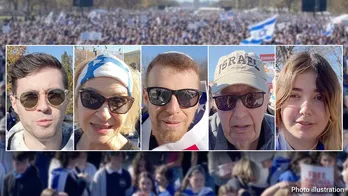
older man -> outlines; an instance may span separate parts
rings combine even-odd
[[[244,51],[234,51],[228,55],[220,58],[216,67],[214,77],[212,88],[213,97],[217,106],[218,112],[210,117],[209,130],[210,128],[210,149],[221,150],[274,150],[274,117],[266,114],[269,97],[269,91],[267,83],[267,78],[261,60],[253,53],[248,53]]]

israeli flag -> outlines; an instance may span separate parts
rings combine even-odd
[[[251,36],[248,38],[244,40],[242,40],[241,44],[251,44],[255,45],[256,44],[260,44],[264,41],[271,41],[273,36],[274,30],[275,25],[277,20],[278,15],[276,15],[274,16],[249,27],[248,30]]]
[[[334,28],[334,24],[331,22],[329,22],[326,26],[326,28],[324,34],[324,35],[328,37],[332,35]]]

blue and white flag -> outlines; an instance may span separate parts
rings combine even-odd
[[[233,11],[229,10],[231,11],[225,12],[220,14],[220,19],[223,21],[228,20],[232,20],[233,18],[233,14],[234,16]]]
[[[256,44],[260,44],[264,41],[271,41],[273,36],[275,26],[277,19],[278,16],[276,15],[272,17],[258,23],[249,27],[248,30],[251,36],[248,38],[244,40],[242,40],[241,45],[246,44],[251,44],[255,45]]]
[[[56,22],[60,24],[64,24],[65,22],[65,16],[64,11],[61,11],[61,12],[56,21]]]
[[[324,35],[328,37],[332,35],[334,28],[334,23],[330,22],[326,25],[326,26],[325,30]]]
[[[53,20],[53,11],[51,11],[47,17],[46,17],[44,22],[46,23],[44,24],[50,24]]]

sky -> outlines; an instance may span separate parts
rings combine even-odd
[[[343,62],[342,55],[342,47],[340,46],[333,46],[335,47],[329,46],[297,46],[293,49],[299,52],[304,51],[308,51],[308,48],[316,48],[317,52],[318,53],[322,55],[329,63],[332,67],[338,77],[341,83],[342,81],[343,83],[343,77],[342,79],[343,72],[342,68]],[[334,53],[338,54],[339,57],[341,57],[339,61],[341,62],[339,63],[338,64],[337,58],[334,54]]]
[[[144,70],[148,65],[158,54],[171,51],[176,51],[184,53],[188,55],[193,58],[196,62],[201,62],[205,60],[207,60],[207,46],[142,46],[142,52],[141,50],[142,56],[142,65]]]
[[[209,65],[208,74],[208,80],[209,82],[213,80],[216,66],[220,57],[227,55],[237,50],[243,50],[247,52],[252,52],[256,54],[258,56],[260,56],[260,54],[275,54],[275,47],[273,46],[210,46],[209,49],[209,62],[208,67]]]
[[[55,57],[61,62],[61,56],[65,53],[63,52],[67,52],[69,56],[73,56],[73,47],[71,46],[28,46],[27,49],[27,53],[41,52],[49,54]]]

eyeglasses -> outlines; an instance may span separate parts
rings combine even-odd
[[[134,98],[129,96],[117,96],[106,98],[103,96],[92,90],[84,89],[80,89],[79,92],[82,105],[87,108],[92,110],[96,110],[100,108],[105,102],[107,102],[109,109],[112,113],[120,114],[124,114],[128,112],[131,108],[133,104],[134,100]]]
[[[198,102],[200,97],[201,92],[199,90],[193,89],[187,89],[173,90],[161,87],[148,87],[150,88],[146,88],[148,94],[149,100],[153,105],[159,106],[163,106],[170,102],[173,94],[175,95],[177,99],[180,106],[184,108],[187,108],[195,106]]]
[[[58,89],[53,89],[46,92],[46,98],[47,100],[50,105],[56,107],[62,105],[65,100],[66,94],[70,91],[66,90]],[[39,92],[35,91],[29,91],[21,94],[19,98],[20,102],[26,109],[31,109],[35,108],[38,104],[39,98]],[[17,96],[14,96],[17,100],[18,98]]]
[[[241,99],[242,102],[245,107],[251,109],[257,108],[262,106],[263,105],[264,97],[265,92],[252,92],[254,93],[250,93],[238,96],[234,95],[224,95],[212,97],[215,99],[215,102],[218,109],[224,111],[228,111],[234,109],[236,105],[238,99]]]

